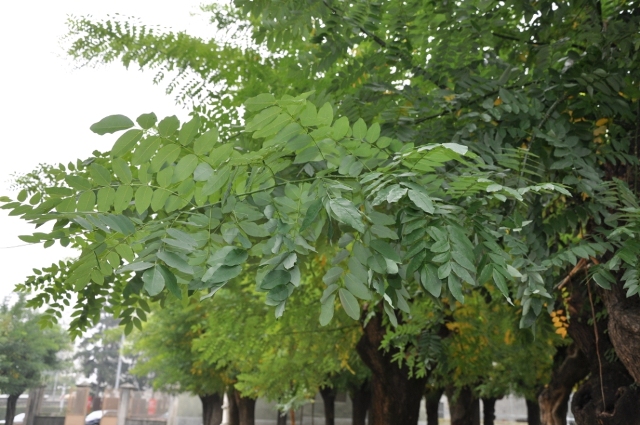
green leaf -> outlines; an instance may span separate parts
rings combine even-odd
[[[178,287],[177,280],[174,274],[168,269],[162,265],[157,266],[164,280],[164,284],[171,294],[172,293],[177,299],[182,299],[182,294],[180,288]],[[144,273],[143,276],[144,279]]]
[[[90,164],[89,169],[90,174],[96,184],[100,186],[109,186],[111,183],[111,175],[109,171],[101,165],[94,162],[94,163]]]
[[[161,270],[161,266],[157,265],[153,267],[148,269],[143,273],[142,278],[144,285],[144,289],[150,296],[154,296],[159,294],[164,289],[165,285],[165,278]]]
[[[133,191],[132,187],[127,185],[128,186],[120,186],[116,191],[114,201],[114,208],[115,212],[119,214],[123,211],[128,208],[133,196]]]
[[[355,320],[359,320],[360,316],[360,307],[358,302],[354,295],[346,289],[340,288],[338,292],[341,303],[344,309],[348,316]]]
[[[118,244],[120,245],[116,245],[115,249],[118,254],[124,259],[129,262],[132,262],[134,259],[134,253],[132,249],[129,245],[125,244]]]
[[[261,94],[257,96],[249,99],[244,103],[246,110],[250,112],[259,111],[273,105],[275,105],[276,101],[275,97],[271,94]]]
[[[300,122],[302,126],[307,127],[316,126],[318,122],[317,115],[317,110],[314,104],[310,102],[307,102],[305,107],[300,115]]]
[[[448,286],[449,290],[457,301],[464,304],[464,297],[462,293],[462,285],[459,279],[453,274],[449,274],[448,279]]]
[[[242,265],[247,261],[248,257],[248,251],[240,248],[234,248],[225,256],[223,264],[227,266],[231,266]]]
[[[381,131],[379,123],[375,122],[371,126],[367,131],[365,138],[368,142],[373,143],[377,141],[380,135],[380,131]]]
[[[196,139],[194,143],[194,152],[198,155],[205,155],[209,153],[214,147],[218,141],[219,136],[216,128],[209,130]]]
[[[136,121],[140,126],[141,128],[145,129],[149,129],[153,127],[157,121],[157,117],[155,113],[151,112],[152,113],[142,114],[136,119]]]
[[[388,242],[378,239],[370,241],[370,246],[386,258],[394,262],[398,263],[402,262],[399,256],[395,250]]]
[[[408,196],[411,201],[419,208],[425,212],[429,214],[433,214],[435,210],[433,203],[429,197],[426,192],[410,189],[408,192]]]
[[[152,156],[157,152],[160,147],[162,140],[159,136],[152,136],[142,140],[133,153],[131,161],[133,165],[139,165],[148,163]]]
[[[253,222],[247,221],[243,221],[238,223],[239,226],[247,235],[255,237],[265,237],[269,236],[269,232],[261,225],[259,225]]]
[[[91,189],[82,193],[79,197],[77,203],[77,211],[93,211],[96,203],[96,198],[95,194]]]
[[[65,182],[71,187],[78,190],[89,190],[93,187],[90,181],[82,177],[74,175],[69,175],[65,177]]]
[[[282,270],[276,269],[278,270],[272,270],[267,273],[260,284],[260,288],[264,290],[269,290],[279,285],[284,285],[291,280],[291,275],[288,271]]]
[[[160,121],[157,126],[159,135],[164,138],[167,138],[173,135],[178,129],[180,125],[179,119],[174,115],[173,116],[169,116]]]
[[[426,264],[421,270],[421,282],[424,288],[435,297],[440,297],[442,288],[442,281],[438,277],[438,270],[432,264]]]
[[[114,189],[110,187],[104,187],[98,190],[97,199],[97,207],[98,211],[105,212],[109,211],[114,202],[116,193]]]
[[[333,109],[331,105],[327,102],[318,110],[317,117],[317,126],[330,126],[333,120]]]
[[[281,303],[286,300],[289,296],[289,290],[288,285],[279,285],[269,290],[267,294],[266,299],[268,305],[277,305]]]
[[[245,131],[250,133],[255,131],[260,130],[265,127],[277,117],[283,110],[277,106],[273,106],[264,110],[263,110],[255,116],[249,121],[245,127]]]
[[[106,117],[99,121],[93,124],[90,128],[91,131],[97,134],[102,135],[128,129],[134,126],[134,123],[127,117],[123,115],[112,115]]]
[[[193,154],[189,154],[180,159],[175,168],[172,181],[175,182],[180,182],[184,180],[192,174],[196,168],[198,164],[198,160],[197,156]]]
[[[157,257],[163,261],[169,266],[174,268],[184,273],[191,274],[193,273],[193,267],[188,264],[187,261],[175,253],[167,251],[157,251]]]
[[[339,221],[350,226],[356,230],[363,232],[365,228],[358,210],[352,202],[344,198],[338,198],[329,200],[329,205],[331,210]]]
[[[189,121],[182,126],[179,133],[178,140],[181,145],[186,146],[190,144],[194,139],[197,134],[201,124],[200,122],[200,118],[196,115]]]
[[[475,280],[468,270],[464,268],[457,263],[456,262],[452,262],[451,264],[452,270],[455,274],[463,280],[472,285],[476,284]],[[456,260],[455,256],[453,259]]]
[[[327,271],[323,277],[323,281],[326,285],[330,285],[334,283],[339,279],[342,274],[344,270],[340,267],[333,267]]]
[[[333,294],[326,298],[326,299],[321,305],[321,311],[319,320],[321,326],[325,326],[329,324],[334,314],[335,300],[335,294]]]
[[[172,144],[164,145],[153,158],[151,162],[150,171],[155,172],[159,171],[164,164],[170,164],[174,162],[178,157],[180,155],[181,149],[178,145]]]
[[[441,279],[447,278],[450,275],[451,271],[451,262],[446,262],[439,267],[437,273],[438,278]]]
[[[311,203],[307,209],[306,213],[300,228],[300,233],[305,230],[313,224],[314,224],[323,205],[322,203],[322,199],[318,198]]]
[[[366,137],[367,131],[367,127],[363,119],[361,118],[360,118],[354,123],[353,128],[353,138],[362,140]]]
[[[119,137],[114,144],[110,152],[111,159],[112,158],[118,157],[130,152],[141,138],[143,134],[142,130],[135,129],[131,129],[126,132]]]
[[[130,184],[132,180],[132,174],[130,169],[128,163],[120,158],[114,158],[112,161],[112,167],[114,172],[116,176],[122,183],[126,184]]]
[[[173,228],[167,228],[166,230],[167,234],[176,239],[181,241],[190,246],[194,248],[197,247],[198,243],[193,237],[192,235],[181,230]]]
[[[358,298],[365,300],[371,300],[372,298],[371,294],[369,290],[354,274],[348,273],[345,277],[345,283],[346,289]]]
[[[347,117],[341,117],[334,122],[332,129],[332,136],[335,141],[340,140],[345,137],[348,132],[350,128],[349,125],[349,121]]]
[[[235,266],[228,266],[222,265],[216,269],[212,276],[207,280],[207,284],[213,284],[226,282],[236,277],[241,274],[242,270],[242,266],[239,265]]]
[[[198,164],[194,172],[194,181],[206,181],[213,175],[214,171],[212,167],[208,163],[205,162]]]
[[[136,211],[140,214],[146,210],[150,206],[153,194],[153,190],[151,187],[144,185],[146,186],[141,186],[136,190],[135,195],[135,199],[134,199]]]
[[[509,292],[505,278],[502,274],[495,269],[495,267],[500,267],[496,265],[493,269],[492,274],[494,282],[505,298],[510,299]]]

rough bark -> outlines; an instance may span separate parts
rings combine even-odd
[[[212,394],[199,395],[202,405],[203,425],[220,425],[222,421],[222,407],[223,397],[217,393]]]
[[[227,391],[228,410],[229,420],[229,425],[240,425],[239,413],[235,395],[236,389],[232,388]]]
[[[426,420],[427,425],[438,425],[438,412],[440,400],[444,392],[444,388],[431,388],[425,395]]]
[[[494,425],[495,421],[495,404],[498,399],[494,397],[488,397],[482,398],[483,414],[483,425]]]
[[[380,350],[380,346],[386,331],[382,323],[381,313],[379,312],[369,320],[367,325],[363,330],[363,334],[356,347],[358,354],[365,364],[372,372],[371,384],[372,396],[369,425],[416,425],[419,417],[420,402],[425,388],[427,378],[409,378],[409,371],[405,364],[400,368],[397,362],[392,361],[393,353]]]
[[[610,355],[615,352],[608,333],[608,317],[601,317],[597,322],[594,330],[593,322],[589,323],[593,316],[591,306],[592,302],[596,313],[604,309],[603,303],[598,302],[597,294],[604,298],[612,297],[608,301],[614,309],[622,307],[614,304],[616,290],[612,295],[602,291],[597,291],[586,285],[595,285],[590,282],[585,285],[584,280],[572,279],[569,283],[570,294],[569,305],[570,321],[568,330],[569,334],[585,356],[589,365],[590,375],[588,380],[584,382],[574,396],[571,407],[578,425],[640,425],[640,393],[636,386],[632,386],[634,380],[618,357]],[[640,335],[636,335],[626,342],[633,345]],[[616,332],[621,332],[619,323],[611,326],[616,327]]]
[[[619,283],[612,286],[611,290],[601,291],[600,292],[609,315],[608,326],[608,331],[609,337],[616,351],[618,357],[636,383],[640,383],[640,297],[634,296],[627,298],[623,285]]]
[[[527,410],[527,419],[528,425],[541,425],[541,416],[540,407],[539,403],[535,400],[525,399]]]
[[[371,393],[369,380],[365,380],[360,386],[352,388],[350,392],[350,396],[352,403],[352,425],[366,425],[367,410],[369,410],[371,402]]]
[[[328,387],[320,387],[320,393],[323,400],[324,411],[325,421],[325,425],[335,425],[335,400],[337,392],[334,388]]]
[[[540,413],[540,423],[543,425],[566,425],[566,418],[568,410],[568,405],[571,393],[576,384],[586,377],[589,372],[589,366],[586,358],[582,352],[574,342],[570,345],[558,348],[554,360],[551,380],[549,384],[543,389],[538,398]]]
[[[7,406],[5,416],[5,425],[13,425],[13,420],[15,416],[16,409],[16,405],[20,394],[10,394],[7,399]]]
[[[238,408],[239,425],[255,425],[255,407],[256,399],[248,397],[243,397],[238,391],[234,391],[235,400]]]
[[[479,399],[475,398],[472,391],[469,387],[465,387],[456,392],[456,391],[453,387],[449,387],[446,391],[447,397],[449,401],[449,405],[451,420],[451,425],[480,425],[479,403]]]

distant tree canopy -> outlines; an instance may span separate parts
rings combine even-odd
[[[58,353],[70,346],[67,336],[58,326],[43,330],[38,323],[40,316],[35,312],[26,306],[25,296],[21,296],[14,304],[7,298],[0,306],[0,393],[8,395],[5,419],[5,424],[12,425],[17,401],[19,396],[29,389],[43,383],[42,373],[46,371],[55,370],[60,364]]]
[[[196,109],[191,120],[182,124],[175,118],[143,114],[134,121],[119,114],[107,117],[90,127],[97,134],[121,132],[110,151],[50,171],[47,187],[25,185],[15,201],[4,197],[4,208],[36,225],[53,222],[53,229],[22,237],[26,242],[71,245],[81,250],[80,258],[38,270],[19,290],[39,290],[31,305],[48,305],[51,321],[73,293],[78,295],[73,331],[77,334],[96,318],[107,302],[128,328],[141,327],[147,300],[215,293],[249,275],[280,318],[293,294],[310,290],[304,280],[324,252],[333,266],[322,276],[326,287],[314,311],[326,325],[339,305],[353,320],[379,313],[392,325],[416,320],[413,312],[428,301],[447,313],[483,287],[494,288],[521,312],[520,327],[533,327],[541,313],[557,311],[556,287],[573,290],[567,306],[574,318],[591,310],[599,339],[582,332],[577,320],[567,329],[596,371],[603,370],[599,342],[612,342],[624,377],[607,388],[625,388],[640,381],[640,336],[633,330],[640,317],[637,234],[640,222],[638,187],[640,9],[636,1],[418,1],[235,1],[229,6],[207,6],[218,35],[208,41],[123,21],[71,20],[71,55],[89,62],[119,61],[157,70],[157,81],[169,78],[168,90]],[[599,391],[604,378],[595,373],[581,408],[585,418],[615,409],[616,391]]]

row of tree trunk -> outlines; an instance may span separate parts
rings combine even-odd
[[[567,301],[570,318],[568,331],[574,343],[557,350],[551,381],[540,389],[538,400],[527,400],[528,424],[533,425],[565,425],[571,392],[581,383],[572,400],[572,409],[577,425],[640,425],[640,350],[640,297],[627,298],[622,285],[613,285],[612,290],[603,290],[578,279],[567,282],[570,296]],[[356,348],[360,357],[372,373],[370,380],[351,390],[354,425],[368,425],[417,425],[421,400],[425,393],[427,378],[410,378],[408,368],[391,361],[394,353],[379,349],[386,331],[379,313],[370,319]],[[456,389],[430,389],[426,393],[427,425],[437,425],[438,403],[444,390],[450,401],[451,425],[480,425],[480,400],[476,398],[470,388]],[[231,425],[254,425],[255,400],[241,397],[235,390],[230,396]],[[202,396],[204,425],[218,425],[222,418],[222,397],[218,395]],[[324,402],[325,425],[334,425],[335,390],[327,387],[319,389]],[[483,425],[493,425],[495,418],[495,399],[483,399]]]

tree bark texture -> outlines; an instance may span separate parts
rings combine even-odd
[[[328,387],[320,387],[320,393],[323,400],[324,411],[325,421],[325,425],[335,425],[335,400],[337,392],[334,388]]]
[[[223,397],[217,393],[212,394],[199,395],[202,405],[203,425],[220,425],[222,421],[222,407]]]
[[[382,323],[381,313],[379,312],[370,319],[367,325],[363,330],[363,334],[356,347],[358,354],[368,368],[372,371],[371,386],[372,395],[369,425],[416,425],[419,417],[420,402],[424,392],[427,378],[409,378],[409,369],[404,365],[400,368],[397,363],[392,361],[393,353],[381,351],[380,346],[386,331]]]
[[[589,366],[585,356],[575,343],[573,343],[567,346],[559,347],[554,358],[554,362],[551,379],[550,383],[543,389],[538,398],[540,414],[540,423],[543,425],[566,425],[566,418],[568,410],[568,405],[571,393],[576,384],[586,377],[589,372]]]
[[[238,391],[234,391],[235,400],[238,408],[239,425],[255,425],[255,407],[256,399],[248,397],[243,397]]]
[[[7,399],[7,406],[5,416],[5,425],[13,425],[13,420],[15,416],[16,409],[16,405],[19,398],[20,394],[10,394]]]
[[[465,387],[459,390],[457,393],[453,387],[449,387],[446,391],[447,397],[449,401],[449,405],[451,420],[451,425],[479,425],[480,423],[479,400],[473,396],[473,392],[469,387]]]
[[[495,405],[498,398],[492,397],[482,398],[483,414],[483,425],[494,425],[495,419]]]
[[[528,425],[541,425],[541,416],[540,407],[539,403],[535,400],[525,399],[527,410],[527,419]],[[566,420],[566,413],[565,418]]]
[[[229,425],[240,425],[238,406],[235,395],[236,391],[233,387],[227,391],[228,409],[229,421]]]
[[[590,372],[588,380],[582,384],[573,397],[572,409],[577,425],[640,425],[640,392],[637,387],[632,385],[634,380],[618,357],[614,355],[615,351],[609,336],[609,323],[616,314],[622,314],[609,312],[609,318],[601,317],[596,321],[595,330],[592,319],[594,314],[591,305],[593,304],[596,316],[606,307],[599,301],[598,295],[612,305],[613,309],[623,307],[615,304],[617,291],[612,290],[613,294],[608,294],[604,291],[597,291],[593,282],[585,281],[584,275],[582,279],[570,279],[569,284],[570,297],[569,302],[570,320],[568,330],[570,336],[586,357]],[[611,325],[619,333],[618,338],[623,334],[624,322]],[[629,336],[627,343],[633,346],[640,339],[640,335]],[[626,356],[628,360],[638,357],[637,353]]]
[[[425,397],[425,401],[426,415],[427,425],[438,425],[438,411],[441,397],[444,392],[444,388],[433,388],[426,392]]]
[[[352,388],[350,392],[350,396],[352,403],[352,425],[366,425],[367,410],[369,410],[371,402],[371,393],[369,380],[365,380],[360,386]]]

